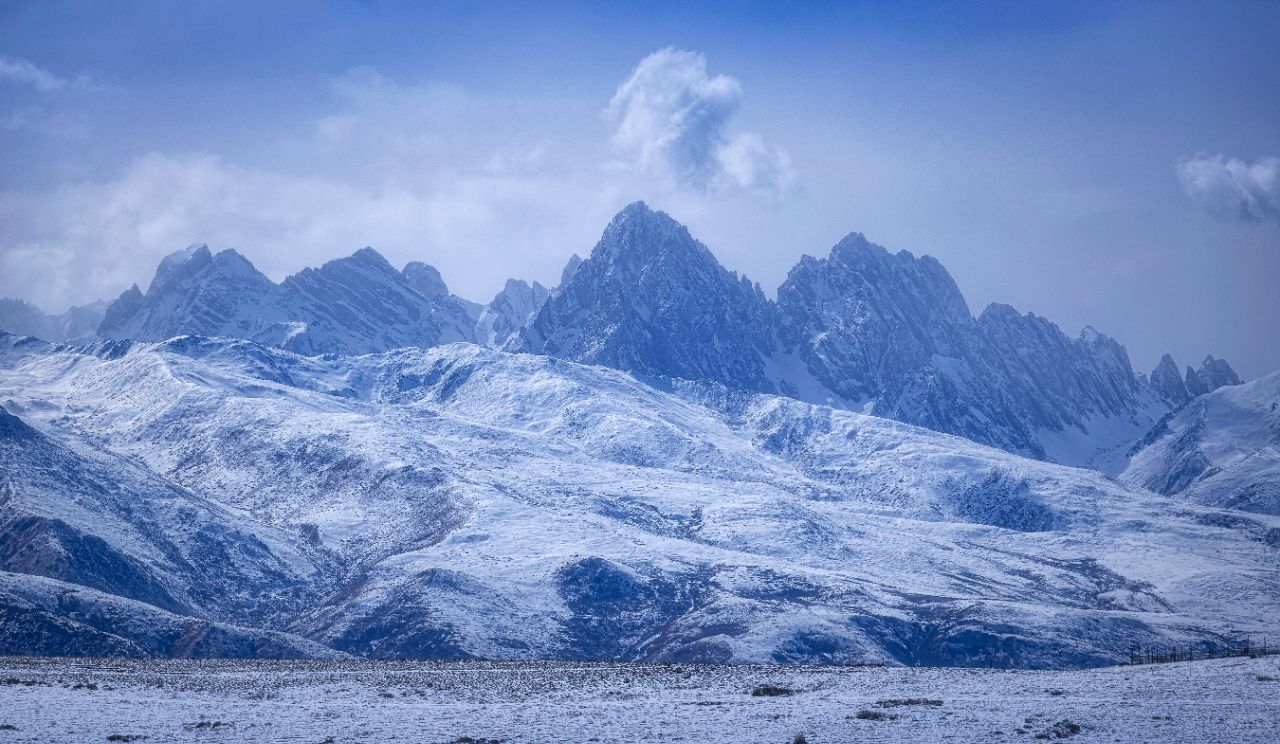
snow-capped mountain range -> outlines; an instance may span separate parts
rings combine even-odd
[[[437,270],[417,261],[398,271],[370,248],[274,283],[237,253],[194,246],[165,258],[145,293],[135,286],[105,308],[93,335],[16,304],[2,304],[0,346],[0,652],[266,656],[354,654],[387,657],[577,658],[1082,665],[1118,660],[1134,647],[1265,632],[1280,603],[1280,509],[1276,508],[1275,376],[1242,385],[1227,363],[1213,358],[1183,375],[1169,356],[1148,376],[1133,373],[1123,345],[1089,328],[1073,339],[1048,320],[994,304],[974,318],[951,277],[934,258],[888,252],[854,233],[821,259],[804,257],[772,300],[754,283],[728,270],[671,217],[637,202],[617,215],[587,259],[572,258],[555,289],[512,279],[487,306],[453,296]]]
[[[968,438],[1026,456],[1120,473],[1127,452],[1161,417],[1200,394],[1241,382],[1227,362],[1212,358],[1181,376],[1167,356],[1147,378],[1133,372],[1123,345],[1089,327],[1072,339],[1047,319],[994,303],[975,318],[948,272],[932,257],[890,252],[853,233],[835,246],[826,258],[803,257],[771,300],[756,284],[726,269],[676,221],[637,202],[618,213],[586,261],[573,256],[556,290],[514,279],[485,306],[452,295],[434,267],[414,261],[398,272],[371,248],[299,273],[276,285],[233,250],[214,254],[199,244],[162,260],[146,293],[134,286],[105,309],[95,334],[101,338],[159,341],[182,334],[243,338],[305,354],[358,354],[463,341],[612,367],[645,377],[702,380],[880,415]],[[15,311],[0,315],[0,328],[55,341],[85,335],[83,327],[8,301]]]
[[[643,377],[701,380],[879,415],[957,435],[1031,457],[1120,473],[1128,451],[1160,418],[1198,395],[1241,382],[1227,362],[1212,358],[1181,376],[1167,355],[1148,378],[1133,372],[1123,345],[1089,327],[1074,339],[1043,318],[994,303],[975,318],[948,272],[932,257],[890,252],[853,233],[837,244],[826,258],[803,257],[771,300],[759,286],[721,266],[711,252],[669,216],[636,202],[618,213],[586,261],[574,255],[555,290],[514,278],[485,306],[452,295],[434,267],[414,261],[398,272],[371,248],[296,274],[276,285],[232,249],[213,254],[200,244],[164,258],[146,293],[134,286],[107,307],[74,308],[64,317],[47,316],[17,300],[0,304],[0,329],[55,340],[89,336],[85,322],[99,316],[96,337],[156,341],[186,334],[248,339],[304,354],[359,354],[464,341],[621,369]]]

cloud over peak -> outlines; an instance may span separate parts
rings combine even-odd
[[[795,178],[787,153],[753,133],[731,133],[728,128],[742,101],[741,84],[728,75],[709,75],[704,54],[668,47],[646,56],[617,90],[603,115],[614,125],[612,143],[644,169],[666,169],[682,185],[699,190],[733,187],[779,192],[786,189]]]
[[[1246,161],[1238,158],[1203,153],[1191,158],[1182,159],[1177,166],[1178,175],[1186,193],[1198,202],[1211,214],[1219,219],[1247,222],[1280,222],[1280,157],[1262,157],[1254,161]]]

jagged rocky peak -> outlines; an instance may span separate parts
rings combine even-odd
[[[583,259],[578,254],[574,253],[567,262],[561,273],[559,287],[565,286],[569,281],[582,263]]]
[[[113,303],[98,331],[103,337],[157,341],[184,334],[248,339],[306,354],[359,354],[403,347],[472,340],[479,307],[451,295],[436,271],[424,264],[410,264],[404,273],[392,267],[380,253],[367,247],[318,267],[304,269],[277,285],[233,249],[211,254],[206,246],[196,245],[163,259],[147,294],[134,287]]]
[[[986,306],[975,321],[980,329],[989,334],[998,329],[1018,329],[1017,333],[1030,333],[1041,335],[1061,336],[1065,341],[1066,337],[1056,324],[1044,317],[1031,312],[1023,313],[1011,305],[1005,303],[993,302]]]
[[[530,283],[523,280],[513,279],[507,279],[503,289],[494,298],[490,305],[500,303],[510,305],[522,309],[527,308],[531,311],[549,296],[549,291],[537,281]]]
[[[1223,387],[1243,384],[1242,380],[1226,360],[1216,358],[1209,354],[1203,361],[1197,373],[1198,377],[1202,380],[1210,392]]]
[[[710,251],[669,215],[649,209],[642,201],[625,206],[611,221],[588,259],[582,262],[524,329],[514,348],[648,375],[715,380],[750,389],[771,390],[763,357],[774,349],[776,322],[772,305],[759,289],[721,266]]]
[[[56,316],[60,323],[63,339],[73,339],[93,337],[109,305],[106,301],[98,301],[87,305],[73,306],[61,316]]]
[[[279,345],[304,354],[360,354],[396,348],[472,340],[475,319],[468,307],[450,295],[430,297],[414,287],[404,273],[392,267],[380,253],[366,246],[348,257],[331,260],[318,269],[306,269],[287,278],[281,286],[280,308],[285,319],[295,324],[305,324],[305,330],[291,335]]]
[[[613,218],[591,254],[590,260],[597,265],[605,263],[621,267],[632,268],[665,265],[710,264],[725,272],[706,247],[691,236],[687,228],[664,212],[652,210],[641,200],[628,205]]]
[[[354,268],[374,271],[383,274],[400,276],[400,274],[379,252],[371,247],[366,246],[356,251],[348,257],[342,257],[328,261],[320,267],[319,271],[333,273]]]
[[[1149,379],[1149,384],[1161,398],[1173,408],[1179,408],[1184,405],[1193,397],[1187,388],[1186,382],[1179,372],[1178,367],[1171,355],[1166,353],[1151,373]]]
[[[828,259],[816,259],[806,256],[790,273],[779,293],[779,303],[785,306],[806,299],[819,301],[827,308],[838,308],[843,312],[860,307],[882,318],[894,318],[920,329],[922,325],[942,323],[949,327],[972,325],[973,319],[966,302],[956,283],[939,261],[927,255],[918,258],[908,251],[894,253],[868,240],[860,233],[850,233],[832,248]]]
[[[1079,343],[1099,362],[1112,368],[1113,373],[1121,374],[1126,378],[1133,378],[1134,374],[1127,350],[1122,344],[1113,337],[1098,331],[1092,326],[1085,326],[1079,337]]]
[[[186,334],[227,336],[248,338],[268,320],[276,285],[235,250],[225,250],[213,255],[204,244],[197,244],[169,255],[162,260],[147,292],[142,295],[135,287],[121,295],[108,309],[98,330],[98,335],[107,338],[155,341]]]
[[[144,303],[144,295],[136,283],[135,283],[108,306],[98,329],[98,335],[106,337],[110,337],[113,330],[120,328],[131,318],[135,315]]]
[[[430,265],[419,261],[415,261],[407,263],[402,272],[409,285],[429,299],[439,299],[450,295],[449,289],[437,269]]]
[[[1208,355],[1197,370],[1187,365],[1185,373],[1185,385],[1192,397],[1206,394],[1222,387],[1241,384],[1241,380],[1232,367],[1224,360]]]
[[[0,298],[0,329],[22,336],[30,336],[53,341],[60,340],[55,338],[50,338],[52,327],[52,317],[33,305],[21,299]]]
[[[1210,391],[1206,383],[1192,367],[1187,366],[1185,372],[1185,383],[1189,393],[1194,397],[1208,393]]]
[[[268,278],[256,269],[250,261],[233,249],[226,249],[213,254],[205,244],[194,244],[187,248],[170,254],[161,260],[145,296],[152,299],[171,293],[188,294],[193,293],[192,284],[198,282],[215,286],[225,281],[247,282],[260,286],[272,284]]]
[[[959,359],[971,343],[974,321],[962,296],[950,275],[931,256],[918,258],[906,251],[893,254],[854,232],[835,245],[827,258],[802,257],[778,291],[778,308],[786,323],[788,332],[810,372],[824,385],[849,400],[878,399],[887,388],[902,388],[938,355]]]
[[[508,279],[504,287],[480,313],[477,321],[475,334],[477,342],[499,348],[503,347],[512,340],[542,306],[552,293],[537,281],[530,283],[523,280]]]
[[[154,276],[148,289],[148,294],[156,292],[198,272],[212,261],[212,255],[206,244],[193,244],[188,247],[165,256],[158,265]]]

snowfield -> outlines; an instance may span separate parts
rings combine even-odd
[[[843,742],[995,742],[1008,741],[1270,743],[1280,740],[1280,656],[1077,671],[1020,671],[950,668],[670,665],[547,662],[175,661],[0,659],[0,742],[82,743],[100,741],[208,742],[507,742],[714,742],[791,744],[799,735],[812,744]]]

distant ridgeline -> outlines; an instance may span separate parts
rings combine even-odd
[[[1040,459],[1120,473],[1132,448],[1161,418],[1197,397],[1241,381],[1227,362],[1211,357],[1182,373],[1167,354],[1149,377],[1133,372],[1124,346],[1089,327],[1072,339],[1047,319],[995,303],[974,318],[951,276],[933,257],[890,252],[855,233],[840,241],[826,258],[802,257],[772,300],[754,283],[722,267],[708,249],[669,216],[636,202],[616,215],[587,259],[572,258],[555,290],[513,279],[485,306],[452,295],[436,269],[417,261],[398,271],[370,247],[274,283],[234,250],[213,254],[201,244],[165,257],[145,293],[135,285],[115,300],[50,316],[19,300],[0,300],[0,329],[55,341],[101,338],[159,341],[181,335],[241,338],[307,355],[371,353],[465,341],[623,370],[649,381],[678,378],[718,382],[735,389],[772,393],[911,423]]]

